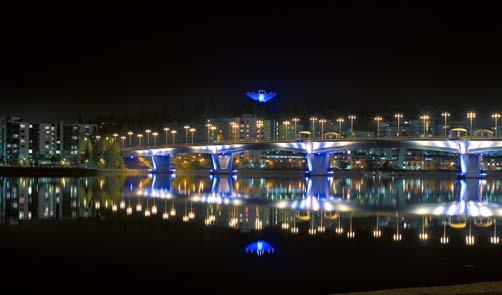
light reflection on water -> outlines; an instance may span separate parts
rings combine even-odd
[[[360,235],[365,234],[377,239],[384,238],[400,241],[407,235],[426,241],[432,240],[444,244],[450,243],[451,234],[462,235],[465,245],[473,245],[482,238],[493,244],[498,244],[497,222],[502,218],[502,181],[497,179],[479,180],[475,179],[461,180],[442,178],[345,177],[341,178],[314,177],[308,178],[272,178],[227,176],[217,177],[200,177],[160,175],[130,177],[34,178],[0,178],[0,216],[3,223],[14,224],[36,219],[92,218],[97,216],[111,218],[115,215],[158,219],[163,222],[199,223],[208,226],[218,226],[247,231],[258,231],[266,229],[276,229],[290,234],[317,235],[328,233],[356,240]]]

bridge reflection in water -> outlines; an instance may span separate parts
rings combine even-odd
[[[268,228],[286,231],[293,235],[300,234],[335,234],[350,239],[367,236],[398,241],[408,238],[412,238],[448,244],[453,235],[461,235],[468,246],[482,240],[498,245],[497,223],[502,216],[502,181],[493,179],[471,179],[399,178],[374,176],[350,178],[314,177],[294,178],[239,178],[235,176],[177,177],[167,174],[154,174],[147,177],[30,178],[0,178],[2,185],[0,204],[2,220],[6,223],[26,222],[32,219],[47,219],[125,216],[141,216],[145,218],[157,218],[163,222],[179,221],[229,227],[243,231],[258,231]]]

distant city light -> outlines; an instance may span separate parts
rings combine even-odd
[[[265,103],[267,102],[276,96],[278,94],[275,92],[268,92],[264,90],[260,90],[257,92],[247,92],[246,95],[250,98],[261,103]]]

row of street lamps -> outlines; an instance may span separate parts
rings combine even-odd
[[[325,139],[325,125],[328,121],[324,118],[318,118],[313,116],[309,118],[311,125],[311,137],[315,139],[317,123],[320,125],[320,133],[321,139]],[[298,125],[300,120],[297,116],[291,119],[283,121],[284,133],[283,139],[288,140],[290,127],[291,125],[293,129],[296,138]],[[239,137],[240,123],[232,121],[230,124],[231,136],[230,141],[239,142]],[[159,132],[147,128],[144,132],[146,135],[146,147],[150,149],[150,135],[153,135],[153,147],[157,147],[157,139]],[[189,144],[189,133],[191,145],[194,143],[194,134],[197,130],[187,125],[183,126],[185,132],[185,144]],[[429,129],[431,117],[427,114],[423,114],[418,118],[421,120],[423,128],[423,136],[427,136],[427,130]],[[168,139],[170,133],[172,137],[172,144],[176,144],[176,138],[177,130],[168,127],[164,127],[165,137],[165,145],[169,144]],[[207,138],[209,144],[214,138],[214,134],[217,129],[216,126],[208,121],[205,126],[207,127]],[[393,117],[396,121],[396,136],[401,136],[401,123],[404,117],[403,113],[395,113]],[[468,111],[466,117],[469,121],[470,135],[474,136],[473,126],[473,122],[476,117],[476,112]],[[499,113],[494,113],[490,115],[494,122],[494,135],[498,138],[498,121],[502,115]],[[448,136],[448,120],[451,116],[449,112],[442,112],[441,115],[444,121],[444,137]],[[338,117],[336,121],[339,133],[334,135],[342,138],[343,126],[345,121],[345,117]],[[265,124],[263,120],[256,120],[257,136],[257,140],[263,137],[262,130]],[[356,119],[356,115],[351,114],[346,117],[350,123],[350,128],[351,136],[355,136],[354,125]],[[376,138],[380,138],[380,125],[384,118],[378,115],[373,118],[376,124]],[[138,140],[137,148],[141,148],[143,136],[142,132],[135,135]],[[132,147],[132,141],[133,131],[128,131],[128,147]],[[122,147],[125,148],[127,136],[122,135],[120,139],[122,143]],[[119,134],[114,132],[113,137],[115,141],[119,138]]]
[[[314,116],[310,117],[312,137],[315,137],[316,131],[316,122],[320,123],[321,133],[321,138],[324,139],[324,124],[328,121],[322,118],[320,119]],[[424,114],[419,117],[422,122],[423,130],[423,135],[426,136],[429,127],[431,116]],[[476,117],[476,112],[468,111],[466,117],[469,121],[469,131],[471,136],[474,136],[473,122]],[[397,128],[396,136],[401,136],[401,121],[405,116],[401,113],[395,113],[394,117],[396,121],[396,130]],[[501,119],[502,114],[498,113],[494,113],[490,115],[494,122],[494,128],[495,137],[498,137],[498,119]],[[441,115],[444,120],[444,137],[448,136],[448,118],[452,115],[448,112],[442,112]],[[379,138],[380,128],[380,124],[383,120],[382,116],[378,115],[373,118],[376,123],[376,137]],[[350,125],[351,135],[354,136],[354,122],[357,117],[351,114],[346,117],[350,120]],[[345,120],[343,116],[336,119],[338,126],[339,137],[342,135],[342,127]],[[283,123],[286,129],[290,121],[284,121]],[[296,124],[299,120],[298,118],[294,118],[295,122],[295,135],[296,133]]]
[[[157,137],[159,136],[159,132],[150,129],[146,129],[144,132],[146,133],[147,142],[146,147],[149,148],[150,146],[150,133],[153,137],[153,147],[157,147]],[[177,130],[168,127],[164,127],[163,130],[165,133],[165,145],[169,145],[168,139],[170,133],[172,137],[172,144],[176,144],[176,138]],[[189,132],[191,136],[191,143],[194,144],[194,134],[196,131],[196,129],[189,126],[188,124],[183,127],[185,130],[185,144],[189,144]],[[137,148],[141,148],[142,142],[144,136],[141,132],[136,134],[138,144]],[[132,131],[127,131],[128,139],[128,147],[132,147],[132,138],[135,133]],[[126,136],[120,136],[122,143],[122,148],[125,148]],[[118,140],[117,139],[119,135],[118,133],[113,133],[114,140]]]

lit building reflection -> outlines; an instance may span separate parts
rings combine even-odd
[[[293,235],[305,234],[315,236],[331,234],[340,239],[357,240],[365,235],[377,239],[400,240],[413,239],[446,245],[452,245],[456,237],[461,236],[466,245],[473,246],[483,241],[496,246],[500,241],[497,230],[498,221],[502,216],[502,181],[494,179],[481,180],[475,179],[458,180],[454,179],[373,177],[345,178],[317,177],[278,178],[250,178],[231,176],[175,176],[168,174],[126,177],[44,178],[0,178],[0,217],[4,224],[15,224],[36,219],[65,219],[95,217],[108,218],[119,216],[157,219],[162,222],[175,222],[225,227],[244,232],[274,229]]]

